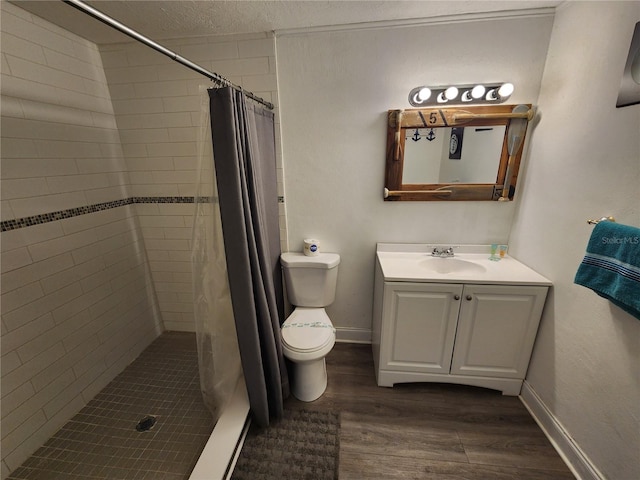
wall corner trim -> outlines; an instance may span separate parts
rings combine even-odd
[[[596,468],[584,452],[580,448],[558,420],[544,403],[529,383],[525,379],[519,398],[550,441],[553,446],[568,467],[578,480],[605,480],[605,476]]]

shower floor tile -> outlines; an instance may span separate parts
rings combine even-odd
[[[200,389],[195,334],[180,332],[164,332],[134,361],[49,440],[17,469],[7,480],[103,479],[166,480],[188,479],[214,427],[212,416],[203,402]],[[137,431],[136,425],[147,416],[155,417],[155,424],[147,431]]]

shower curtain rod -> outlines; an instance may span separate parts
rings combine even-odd
[[[211,72],[183,57],[112,18],[80,0],[61,0],[68,4],[104,23],[109,26],[125,34],[167,56],[173,60],[207,77],[213,81],[243,93],[248,97],[273,111],[274,106],[273,104],[238,86],[216,73]]]

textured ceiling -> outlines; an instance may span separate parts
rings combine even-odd
[[[163,39],[190,36],[261,32],[288,29],[355,24],[369,22],[421,19],[444,16],[505,11],[558,6],[561,0],[469,1],[404,0],[384,1],[330,1],[320,0],[254,1],[250,0],[234,1],[211,0],[205,1],[182,0],[178,1],[138,1],[111,0],[85,2],[151,39]],[[59,0],[38,1],[32,0],[14,0],[13,3],[47,20],[96,43],[113,43],[129,41],[129,38]]]

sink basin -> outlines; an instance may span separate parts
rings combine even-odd
[[[441,274],[456,273],[481,273],[486,272],[486,268],[484,266],[474,262],[457,258],[447,257],[430,257],[418,263],[421,267],[433,272]]]

